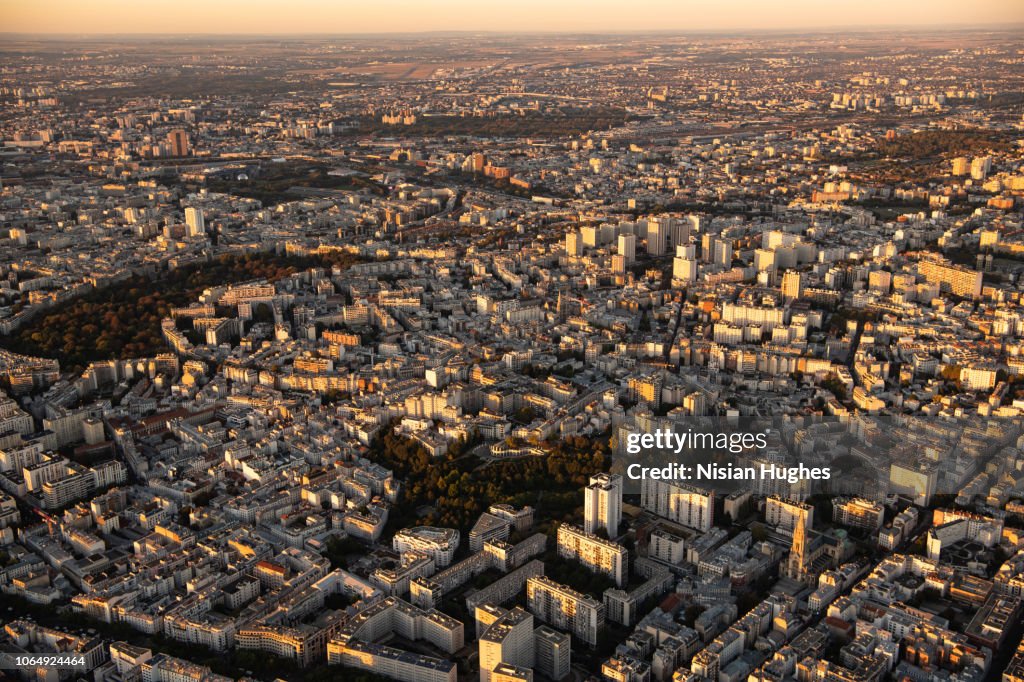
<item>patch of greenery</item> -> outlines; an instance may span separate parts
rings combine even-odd
[[[274,254],[262,254],[239,257],[222,257],[212,262],[164,272],[153,278],[137,275],[115,285],[95,290],[35,319],[8,337],[0,337],[0,346],[17,353],[58,359],[64,369],[80,370],[93,361],[151,356],[167,350],[161,331],[161,320],[169,315],[172,308],[190,304],[208,287],[256,279],[277,280],[310,267],[339,265],[346,268],[357,260],[357,256],[340,253],[322,257],[293,257]]]
[[[916,132],[909,135],[898,136],[894,139],[880,143],[877,148],[884,157],[908,157],[919,159],[941,156],[955,156],[992,151],[1006,151],[1012,148],[1011,143],[999,132],[979,129],[968,130],[941,130]]]
[[[344,190],[356,191],[367,190],[380,196],[387,195],[387,190],[371,180],[360,175],[329,175],[333,167],[303,162],[288,162],[277,164],[265,164],[261,166],[257,177],[241,181],[224,178],[210,178],[205,185],[209,191],[256,199],[264,205],[271,205],[285,201],[292,201],[302,198],[301,189]]]
[[[464,454],[465,446],[455,442],[448,454],[433,459],[419,443],[388,428],[371,446],[368,458],[389,468],[404,482],[403,501],[393,509],[389,525],[399,528],[409,525],[424,524],[458,528],[465,533],[489,505],[499,503],[534,506],[536,519],[561,519],[573,513],[582,503],[582,491],[592,474],[606,470],[609,465],[608,441],[580,437],[538,445],[548,452],[547,456],[500,461],[483,466],[477,457]],[[423,518],[416,519],[415,509],[429,509]]]

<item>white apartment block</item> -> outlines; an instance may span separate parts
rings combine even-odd
[[[431,557],[437,567],[448,566],[452,561],[458,548],[460,540],[460,534],[458,530],[447,528],[438,528],[427,526],[420,526],[404,529],[395,534],[393,541],[393,549],[401,554],[412,551],[421,552]]]
[[[652,513],[684,526],[705,532],[711,529],[713,522],[714,500],[714,492],[676,481],[643,479],[641,490],[641,506]]]
[[[534,635],[533,616],[518,606],[503,614],[487,627],[479,639],[479,673],[481,682],[491,682],[493,671],[502,663],[521,668],[531,669],[534,664]]]
[[[585,488],[584,523],[584,530],[589,534],[595,533],[600,527],[607,530],[609,537],[613,538],[617,536],[622,514],[622,493],[623,485],[622,476],[615,474],[600,473],[590,477],[589,485]]]
[[[791,535],[802,517],[806,529],[811,529],[814,525],[814,507],[805,503],[787,499],[777,495],[767,497],[765,504],[765,514],[766,522],[769,526],[787,534]]]
[[[541,625],[534,630],[535,655],[535,669],[553,680],[561,680],[569,674],[571,667],[571,636],[553,629],[547,626]]]
[[[578,561],[593,571],[608,575],[621,587],[628,579],[628,551],[619,544],[585,532],[577,527],[563,523],[557,530],[557,549],[559,556]]]
[[[541,576],[527,579],[527,608],[539,619],[554,627],[567,630],[591,646],[596,646],[598,634],[605,622],[605,608],[603,604],[592,597],[555,582],[545,577]]]

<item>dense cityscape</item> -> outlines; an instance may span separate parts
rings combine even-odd
[[[227,680],[741,682],[1020,682],[1024,677],[1024,54],[1019,30],[890,30],[839,33],[516,35],[470,33],[328,37],[0,38],[0,652],[21,661],[56,655],[74,663],[6,666],[19,679],[170,682]],[[763,440],[730,451],[729,467],[832,467],[832,479],[761,478],[730,487],[628,477],[622,470],[640,436],[766,423]]]

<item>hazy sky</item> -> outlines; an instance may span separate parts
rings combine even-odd
[[[857,0],[853,2],[827,2],[819,0],[361,0],[353,3],[347,0],[0,0],[0,32],[59,33],[362,33],[452,30],[521,31],[556,31],[790,29],[851,26],[1019,24],[1024,21],[1024,0]]]

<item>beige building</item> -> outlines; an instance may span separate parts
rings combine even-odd
[[[982,280],[983,276],[981,272],[949,264],[945,264],[932,260],[921,260],[918,265],[918,272],[930,283],[939,284],[941,291],[948,291],[958,296],[969,298],[980,298],[982,291]]]
[[[523,670],[531,670],[534,664],[534,638],[533,615],[519,607],[507,611],[488,626],[479,639],[479,673],[481,682],[492,682],[496,677],[493,673],[503,664]]]

